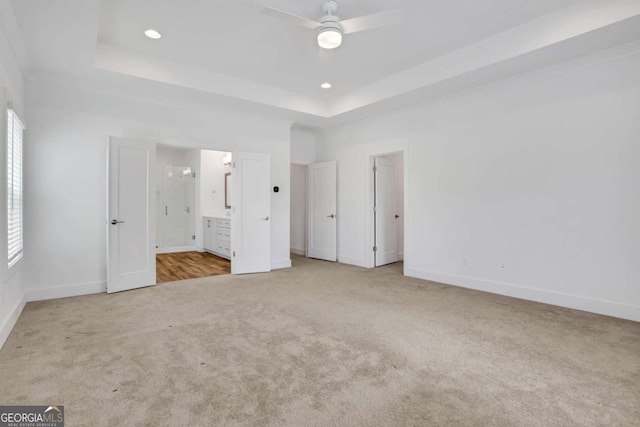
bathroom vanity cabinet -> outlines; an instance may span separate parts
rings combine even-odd
[[[203,248],[207,251],[226,259],[230,260],[231,256],[230,246],[231,224],[230,218],[208,217],[203,217]]]

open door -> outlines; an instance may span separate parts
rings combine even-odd
[[[307,257],[331,261],[337,261],[337,226],[336,211],[337,189],[336,182],[337,174],[336,161],[309,165],[308,180],[308,228]]]
[[[399,219],[397,175],[394,160],[386,157],[376,157],[374,170],[375,188],[374,206],[375,230],[375,266],[381,266],[399,261]]]
[[[155,144],[151,142],[110,137],[109,145],[108,182],[107,257],[107,293],[113,293],[152,285],[156,284],[155,229],[155,211],[154,207],[155,183],[153,176],[155,161]]]
[[[271,192],[271,171],[270,154],[254,153],[232,152],[233,166],[231,174],[231,267],[232,274],[267,272],[271,270],[271,211],[270,206]]]

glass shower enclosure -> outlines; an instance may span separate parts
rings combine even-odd
[[[195,244],[195,179],[193,171],[187,166],[177,166],[163,165],[162,170],[162,179],[158,180],[156,192],[156,216],[157,220],[156,241],[157,252],[162,253],[183,251],[191,249]]]

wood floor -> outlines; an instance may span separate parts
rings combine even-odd
[[[210,276],[230,274],[231,268],[231,262],[212,254],[193,251],[189,252],[162,254],[156,254],[156,262],[157,283],[162,283],[180,280]]]

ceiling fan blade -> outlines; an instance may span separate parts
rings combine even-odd
[[[403,15],[401,10],[395,9],[397,10],[388,11],[340,21],[340,24],[343,29],[343,33],[346,34],[363,31],[399,24],[403,22]]]
[[[310,19],[277,9],[269,7],[262,9],[262,13],[269,16],[286,21],[292,24],[300,25],[312,29],[318,29],[321,25],[320,23]]]

